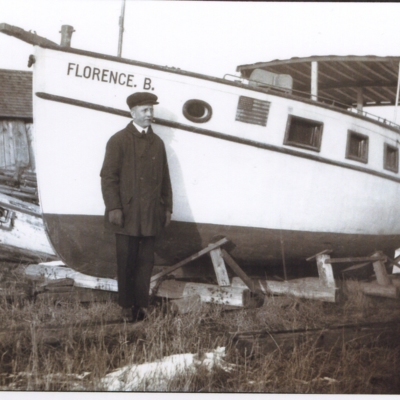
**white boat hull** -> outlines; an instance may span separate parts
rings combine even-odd
[[[130,121],[127,117],[96,111],[96,105],[124,111],[126,97],[134,91],[154,90],[161,102],[156,108],[154,130],[166,144],[174,196],[173,222],[160,239],[158,252],[164,262],[171,263],[197,251],[216,235],[225,235],[235,243],[236,247],[232,254],[242,262],[250,265],[265,266],[281,263],[282,254],[289,260],[300,261],[328,247],[334,248],[335,254],[359,255],[379,250],[391,252],[400,245],[400,181],[398,174],[385,170],[380,159],[384,143],[397,146],[398,133],[361,118],[283,96],[277,96],[241,87],[150,66],[136,65],[90,55],[36,48],[34,83],[35,147],[40,200],[51,240],[59,255],[68,266],[99,275],[113,275],[114,257],[113,238],[104,232],[102,221],[104,210],[99,176],[107,140]],[[288,114],[319,120],[325,123],[320,153],[282,145]],[[266,127],[235,120],[239,96],[246,96],[271,103]],[[344,158],[348,129],[370,134],[370,156],[368,166]],[[213,116],[209,122],[197,124],[187,120],[182,113],[182,106],[188,99],[206,100],[213,108]],[[131,86],[111,83],[99,71],[100,80],[89,75],[89,67],[101,71],[113,71],[131,78]],[[56,102],[37,94],[60,96]],[[74,105],[69,99],[85,102],[85,106]],[[85,67],[88,77],[84,77]]]

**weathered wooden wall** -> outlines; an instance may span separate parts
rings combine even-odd
[[[32,123],[19,120],[4,119],[0,121],[0,169],[9,169],[7,170],[23,169],[35,171],[35,164],[32,143]]]

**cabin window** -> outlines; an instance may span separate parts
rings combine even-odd
[[[212,116],[212,108],[207,102],[200,100],[196,99],[192,99],[185,102],[183,106],[183,113],[185,117],[189,120],[193,122],[200,123],[204,123],[210,120]]]
[[[349,159],[366,163],[368,162],[368,146],[369,140],[368,136],[357,133],[352,131],[348,131],[348,135],[346,153],[346,158]]]
[[[323,123],[316,121],[295,116],[289,114],[285,135],[284,144],[316,151],[320,151],[321,142],[323,127]]]
[[[386,169],[397,173],[398,171],[398,148],[395,147],[385,143],[384,148],[384,168]]]

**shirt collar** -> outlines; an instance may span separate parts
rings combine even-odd
[[[138,125],[132,120],[132,123],[134,126],[138,131],[140,133],[144,131],[147,134],[149,127],[147,127],[145,128]]]

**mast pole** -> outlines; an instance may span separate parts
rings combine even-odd
[[[397,111],[399,98],[400,80],[400,61],[399,63],[398,80],[397,85],[396,98],[395,102],[394,115],[394,122],[397,123]]]
[[[119,32],[118,51],[118,57],[121,57],[122,53],[123,31],[124,33],[124,22],[125,6],[126,0],[122,0],[121,13],[120,17],[119,18]]]

